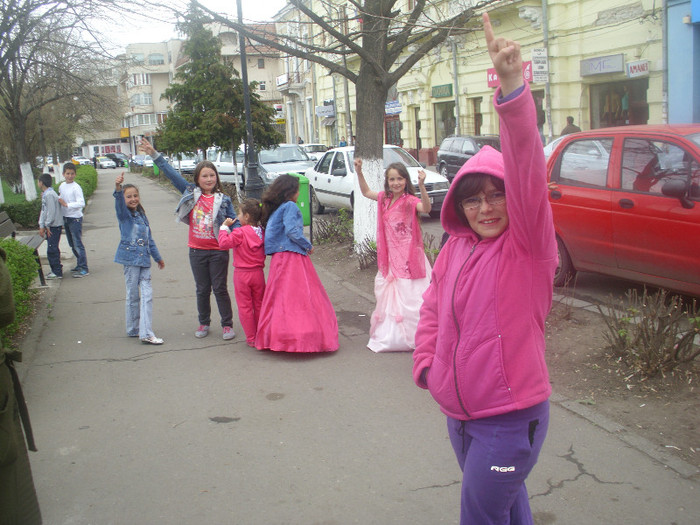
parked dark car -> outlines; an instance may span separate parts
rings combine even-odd
[[[577,270],[596,272],[665,288],[700,297],[700,155],[700,124],[688,125],[641,125],[591,130],[564,136],[556,146],[547,163],[549,182],[549,198],[552,208],[559,252],[559,263],[554,284],[558,286],[565,285]]]
[[[108,153],[104,155],[113,160],[117,167],[124,167],[128,166],[129,162],[128,158],[125,154],[121,153]]]
[[[443,140],[437,153],[437,166],[439,173],[445,177],[451,182],[458,171],[464,164],[467,160],[477,153],[484,145],[488,145],[500,151],[500,139],[497,135],[471,136],[460,136],[448,136]]]

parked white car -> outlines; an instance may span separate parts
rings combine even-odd
[[[172,161],[172,165],[182,173],[194,173],[195,168],[198,163],[202,160],[199,155],[193,155],[181,154],[181,159],[178,160],[176,155]]]
[[[317,214],[323,213],[325,207],[352,209],[354,204],[354,195],[356,176],[354,169],[354,146],[330,149],[314,167],[308,169],[305,173],[310,182],[313,212]],[[449,188],[449,180],[438,173],[424,168],[418,161],[402,148],[392,145],[383,145],[383,152],[384,168],[395,162],[401,162],[406,166],[415,188],[418,188],[418,171],[422,170],[426,172],[425,186],[431,201],[430,217],[438,217],[445,197]]]
[[[97,163],[97,167],[102,169],[107,168],[116,168],[116,163],[111,159],[107,157],[105,157],[99,156],[101,157],[97,157],[96,161]]]
[[[235,156],[236,163],[234,167],[234,158],[231,151],[219,150],[213,162],[217,169],[221,181],[236,184],[241,190],[245,184],[244,174],[245,157],[243,150],[237,150]]]
[[[301,146],[310,158],[316,161],[320,159],[323,155],[329,148],[325,144],[315,143],[309,144],[302,144]]]

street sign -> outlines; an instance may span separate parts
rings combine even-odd
[[[548,81],[548,60],[546,48],[533,48],[532,54],[533,82],[544,83]]]

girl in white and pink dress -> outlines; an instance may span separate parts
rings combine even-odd
[[[421,169],[418,180],[420,199],[416,195],[406,167],[400,163],[394,163],[388,166],[385,172],[384,191],[376,192],[369,188],[362,171],[362,159],[355,158],[354,163],[362,195],[378,202],[377,241],[378,272],[375,279],[376,308],[372,315],[368,348],[375,352],[398,351],[411,351],[415,349],[415,336],[423,294],[429,285],[431,268],[424,251],[422,236],[418,213],[429,213],[431,208],[428,194],[424,184],[426,174]]]

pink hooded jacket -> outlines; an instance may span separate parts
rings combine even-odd
[[[536,113],[529,87],[525,85],[523,91],[512,99],[495,105],[501,120],[501,140],[502,154],[487,146],[466,162],[455,177],[442,208],[442,226],[450,235],[433,268],[431,285],[425,293],[415,341],[413,376],[418,386],[428,389],[446,415],[461,420],[479,419],[530,407],[547,399],[552,392],[545,360],[545,319],[551,307],[554,271],[558,262],[554,229],[548,196],[544,155],[536,125]],[[499,237],[482,240],[459,220],[454,209],[454,190],[460,179],[474,173],[484,173],[504,179],[509,225]]]

